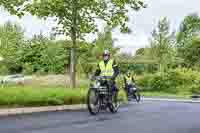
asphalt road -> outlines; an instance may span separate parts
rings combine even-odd
[[[87,111],[83,112],[58,112],[44,113],[40,113],[29,115],[24,115],[8,117],[4,117],[0,118],[0,133],[200,133],[200,104],[196,103],[190,103],[162,102],[155,101],[153,102],[149,101],[145,101],[138,104],[134,103],[124,107],[120,107],[118,114],[112,114],[108,112],[103,112],[96,116],[90,116]]]

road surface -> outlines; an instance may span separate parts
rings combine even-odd
[[[24,115],[8,117],[0,117],[0,133],[200,133],[200,103],[182,103],[159,101],[145,101],[138,104],[132,102],[129,106],[121,107],[117,114],[112,114],[108,112],[103,112],[96,116],[90,116],[87,111],[79,112],[58,112],[44,113],[40,113],[29,115]]]

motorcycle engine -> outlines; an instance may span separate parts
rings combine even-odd
[[[99,88],[101,84],[100,83],[99,81],[96,81],[93,85],[94,88]]]

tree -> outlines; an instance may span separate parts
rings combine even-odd
[[[185,19],[181,22],[178,34],[177,33],[177,38],[178,46],[181,47],[182,47],[187,44],[190,39],[191,41],[191,38],[195,35],[199,33],[200,29],[200,18],[197,13],[194,13],[190,14],[184,18]]]
[[[187,52],[185,52],[185,58],[186,64],[187,64],[189,68],[194,68],[198,70],[200,70],[199,68],[200,66],[200,37],[198,36],[199,37],[194,36],[192,39],[190,44],[186,46]]]
[[[128,11],[128,6],[133,9],[138,10],[145,6],[143,2],[138,0],[36,0],[32,1],[22,0],[15,0],[11,1],[7,0],[0,1],[0,5],[2,5],[6,8],[12,13],[20,16],[24,14],[25,12],[29,12],[34,15],[45,18],[50,17],[55,18],[59,26],[55,29],[60,33],[70,37],[73,43],[71,50],[71,73],[72,87],[75,88],[75,48],[79,46],[77,46],[77,40],[81,39],[86,33],[97,32],[97,27],[96,22],[99,18],[104,21],[112,27],[120,26],[121,31],[124,32],[128,31],[127,23],[128,19],[127,13]]]
[[[137,50],[135,55],[134,58],[135,62],[137,62],[137,64],[135,66],[136,69],[140,70],[140,73],[144,72],[153,73],[157,71],[158,69],[158,60],[159,62],[158,58],[156,58],[155,54],[152,54],[154,50],[154,48],[148,47],[144,47],[146,48],[141,48]],[[139,67],[144,68],[142,69],[138,69]],[[138,67],[138,68],[136,67],[137,65]]]
[[[112,37],[112,30],[111,28],[107,26],[108,27],[105,27],[103,32],[99,32],[98,35],[97,39],[94,44],[94,46],[92,52],[94,53],[92,53],[95,57],[95,54],[97,58],[95,59],[99,59],[99,58],[102,54],[105,49],[107,49],[111,52],[112,56],[116,56],[114,55],[118,52],[119,48],[115,47],[114,46],[114,41]]]
[[[101,58],[102,54],[105,49],[109,49],[113,57],[117,53],[119,49],[115,47],[114,46],[114,41],[112,37],[112,35],[111,28],[107,27],[105,27],[103,32],[99,32],[96,40],[93,44],[89,44],[87,43],[82,45],[81,50],[78,55],[79,55],[78,60],[79,64],[82,68],[81,69],[86,73],[87,77],[88,77],[91,72],[95,69],[97,60],[99,61]],[[88,50],[89,49],[91,50]]]
[[[141,48],[137,49],[135,54],[136,56],[143,55],[144,55],[145,49],[146,48]]]
[[[19,48],[25,43],[24,40],[24,32],[22,28],[17,24],[12,23],[10,22],[6,22],[5,24],[0,26],[0,55],[4,58],[3,63],[5,65],[1,66],[4,67],[7,69],[8,73],[15,73],[20,72],[22,68],[21,67],[21,63],[18,57],[19,57]]]
[[[173,45],[173,34],[169,32],[170,28],[169,26],[169,22],[166,17],[162,19],[158,22],[158,24],[157,28],[154,29],[152,33],[152,36],[150,44],[151,55],[152,55],[154,59],[158,60],[158,62],[160,66],[160,72],[164,72],[168,67],[168,65],[170,65],[173,59],[174,52]]]
[[[185,17],[183,21],[182,21],[180,25],[179,32],[177,34],[177,55],[179,59],[180,60],[181,60],[179,64],[181,64],[183,66],[190,67],[191,63],[192,62],[188,62],[188,54],[192,54],[190,53],[191,51],[187,49],[193,47],[194,42],[193,42],[197,35],[198,36],[199,36],[200,30],[200,18],[197,13],[192,13]],[[199,50],[197,49],[196,49],[197,51]]]
[[[65,65],[69,64],[69,61],[70,60],[66,60],[67,57],[69,59],[69,55],[65,54],[66,52],[67,54],[67,49],[66,49],[64,44],[69,43],[66,41],[60,41],[50,40],[49,38],[45,37],[41,34],[39,35],[34,35],[34,37],[26,43],[27,44],[22,46],[24,47],[20,47],[20,55],[19,57],[23,67],[23,72],[26,74],[38,73],[42,74],[51,73],[59,74],[64,73],[64,71]]]

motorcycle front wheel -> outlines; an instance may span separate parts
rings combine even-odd
[[[100,100],[98,94],[98,93],[94,88],[90,88],[88,91],[87,98],[87,106],[89,111],[91,115],[95,115],[99,113],[100,107]]]

